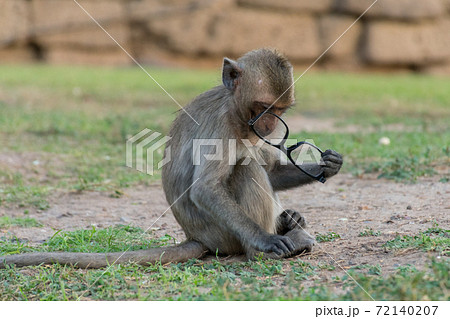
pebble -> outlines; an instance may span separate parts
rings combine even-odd
[[[389,145],[390,143],[390,139],[387,137],[381,137],[379,140],[379,144],[382,145]]]
[[[129,223],[130,221],[131,220],[126,217],[122,217],[124,216],[120,217],[120,221],[123,222]]]

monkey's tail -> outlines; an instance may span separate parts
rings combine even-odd
[[[141,265],[152,264],[160,261],[162,265],[171,262],[183,262],[193,258],[200,258],[208,252],[207,248],[200,243],[195,241],[187,241],[175,246],[163,247],[144,250],[109,253],[81,253],[59,252],[41,252],[20,254],[4,256],[0,256],[0,268],[6,268],[6,265],[13,264],[19,267],[48,264],[72,265],[78,268],[99,268],[106,267],[113,264],[123,264],[129,262],[133,262]]]

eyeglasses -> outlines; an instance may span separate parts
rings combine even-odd
[[[304,173],[320,182],[324,183],[326,180],[324,176],[324,164],[322,158],[322,151],[316,146],[306,141],[302,141],[288,147],[285,145],[289,135],[289,130],[287,125],[282,118],[268,111],[263,111],[248,122],[249,125],[258,137],[268,144],[273,146],[282,151],[294,165]],[[259,121],[258,125],[254,125]]]

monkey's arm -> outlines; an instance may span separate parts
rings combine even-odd
[[[243,244],[263,252],[273,252],[278,255],[289,254],[295,249],[294,242],[288,237],[274,234],[270,234],[264,230],[255,222],[246,215],[231,194],[228,187],[228,178],[233,166],[224,165],[211,161],[196,167],[194,178],[198,180],[191,189],[190,196],[195,205],[214,218],[217,222],[225,227],[239,239]],[[254,183],[250,178],[249,183]]]
[[[290,162],[286,165],[282,165],[278,161],[269,172],[268,170],[269,179],[273,187],[274,191],[279,191],[304,185],[316,181],[314,179],[304,173],[292,164]]]
[[[271,168],[268,172],[269,178],[273,188],[275,191],[279,191],[307,184],[313,182],[315,180],[303,172],[290,162],[286,165],[282,165],[278,159],[273,164]],[[338,153],[332,150],[327,150],[322,154],[322,158],[325,164],[324,167],[324,177],[327,178],[331,177],[337,174],[341,167],[343,162],[342,156]]]

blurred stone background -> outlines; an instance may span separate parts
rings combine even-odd
[[[278,48],[288,56],[294,64],[306,66],[317,58],[374,0],[122,0],[77,0],[138,62],[167,66],[216,66],[223,56],[234,58],[251,49],[267,46]],[[351,71],[399,71],[408,70],[430,73],[450,74],[450,0],[379,0],[371,10],[325,55],[315,68]],[[25,62],[44,62],[56,64],[132,65],[132,61],[89,17],[73,0],[0,0],[0,63]]]

